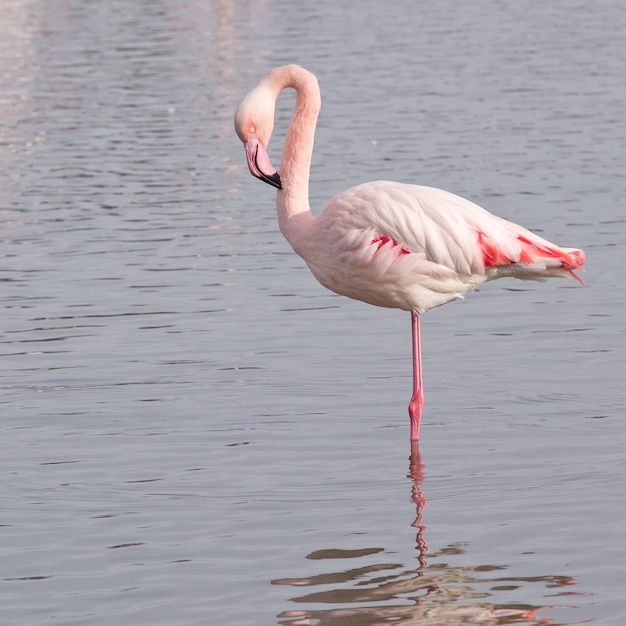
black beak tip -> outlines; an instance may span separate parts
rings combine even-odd
[[[282,191],[282,182],[279,174],[276,172],[270,175],[262,174],[258,175],[259,179],[276,188]]]
[[[271,178],[272,178],[272,182],[271,184],[277,188],[282,190],[282,182],[279,174],[275,173]]]

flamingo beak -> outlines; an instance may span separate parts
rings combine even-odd
[[[282,189],[282,184],[279,174],[271,164],[270,160],[265,147],[256,135],[252,135],[244,143],[249,170],[252,175],[261,180],[278,189]]]

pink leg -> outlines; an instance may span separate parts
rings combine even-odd
[[[412,312],[412,336],[413,358],[413,393],[408,407],[410,418],[410,440],[419,440],[420,423],[424,399],[422,380],[421,361],[420,334],[420,316]]]

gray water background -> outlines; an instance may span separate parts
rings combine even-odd
[[[619,0],[530,2],[332,2],[156,0],[120,1],[6,0],[0,19],[0,299],[3,311],[0,332],[0,621],[4,624],[288,624],[292,625],[623,624],[626,619],[624,318],[625,212],[626,9]],[[573,281],[530,283],[498,281],[423,318],[425,402],[421,447],[409,461],[407,405],[411,388],[409,315],[343,299],[320,288],[277,231],[272,190],[250,177],[231,122],[235,105],[270,67],[289,62],[304,64],[318,75],[324,96],[310,185],[314,213],[339,189],[379,178],[439,186],[464,196],[563,245],[584,247],[588,255],[584,288]],[[281,98],[271,155],[276,163],[294,97]]]

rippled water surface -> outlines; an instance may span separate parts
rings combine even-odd
[[[624,385],[626,220],[624,208],[626,13],[619,0],[539,2],[300,2],[7,0],[0,18],[0,257],[0,424],[1,507],[0,620],[4,624],[198,624],[378,625],[624,624],[626,431]],[[583,247],[587,253],[585,288],[570,280],[533,284],[502,280],[425,316],[422,329],[426,396],[420,449],[409,449],[406,407],[410,393],[410,321],[407,313],[378,309],[335,296],[317,284],[277,231],[272,190],[249,177],[231,115],[240,99],[270,67],[288,62],[304,64],[317,73],[324,94],[311,179],[314,213],[334,192],[366,180],[385,178],[448,188],[563,245]],[[271,154],[276,162],[294,97],[281,98]]]

